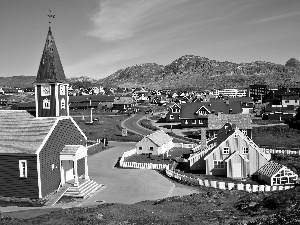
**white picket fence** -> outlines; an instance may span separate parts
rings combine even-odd
[[[174,143],[174,147],[181,148],[193,148],[197,146],[197,144],[190,144],[178,143]]]
[[[119,162],[119,164],[122,168],[123,166],[123,165],[125,158],[130,156],[136,154],[136,150],[134,147],[134,149],[124,152]]]
[[[168,167],[168,165],[166,164],[161,164],[145,163],[129,162],[123,162],[122,167],[125,168],[132,168],[141,169],[158,170],[162,170]]]
[[[300,150],[293,150],[283,149],[285,150],[276,149],[260,148],[267,153],[276,154],[274,153],[281,154],[285,154],[289,155],[293,154],[296,155],[300,155]]]
[[[210,187],[216,188],[224,190],[234,190],[232,189],[238,190],[252,192],[266,192],[280,190],[285,190],[293,188],[295,186],[279,186],[259,185],[244,184],[240,183],[241,184],[230,183],[218,181],[203,180],[199,178],[198,179],[189,177],[185,175],[180,174],[166,168],[166,175],[169,177],[175,178],[175,179],[188,182],[196,185]]]

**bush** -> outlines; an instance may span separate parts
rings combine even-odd
[[[150,120],[146,119],[143,119],[139,121],[139,124],[147,129],[154,131],[156,131],[161,130],[155,126],[153,126]]]

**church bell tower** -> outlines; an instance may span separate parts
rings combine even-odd
[[[66,83],[66,79],[54,39],[50,25],[49,29],[47,34],[46,41],[43,51],[41,60],[39,66],[37,77],[34,83],[35,89],[36,116],[37,117],[50,117],[69,116],[69,110],[68,83]]]

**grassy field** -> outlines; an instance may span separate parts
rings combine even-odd
[[[105,138],[109,141],[118,141],[137,142],[141,140],[142,138],[141,136],[130,132],[128,132],[128,136],[124,137],[122,135],[122,131],[121,122],[127,118],[128,118],[128,116],[123,114],[119,115],[107,115],[101,114],[103,115],[96,115],[92,118],[96,118],[100,121],[94,121],[93,126],[85,123],[90,121],[90,117],[86,116],[85,115],[85,120],[82,120],[82,117],[73,117],[76,122],[86,135],[89,141],[90,140],[95,140]]]

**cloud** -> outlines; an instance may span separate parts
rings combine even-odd
[[[142,28],[144,23],[146,23],[147,19],[151,17],[156,11],[171,7],[177,4],[184,2],[186,0],[163,0],[165,1],[157,0],[133,0],[129,1],[121,0],[99,1],[99,10],[96,14],[91,17],[92,24],[92,29],[86,33],[87,35],[99,38],[105,41],[115,41],[125,39],[133,36],[138,30]]]
[[[281,19],[283,19],[295,16],[299,16],[300,14],[299,10],[298,12],[293,12],[279,15],[275,16],[268,17],[261,19],[255,20],[251,22],[248,23],[250,24],[255,24],[267,22],[276,20]]]

